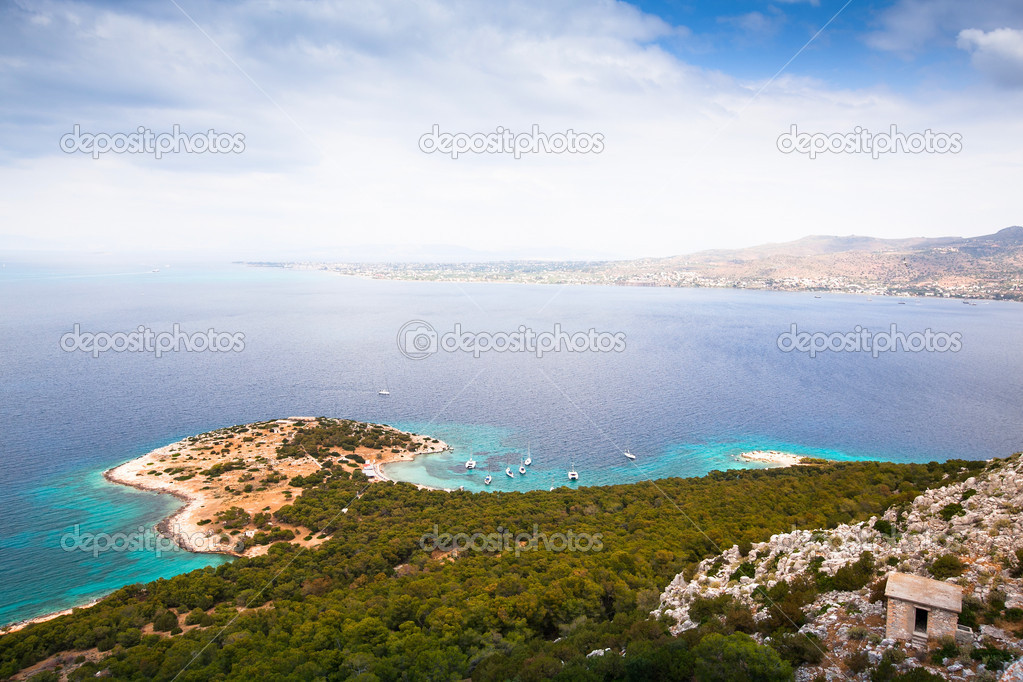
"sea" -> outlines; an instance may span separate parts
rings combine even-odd
[[[376,280],[341,276],[325,271],[257,267],[228,263],[129,262],[85,256],[61,263],[9,259],[0,268],[0,625],[87,603],[126,584],[145,582],[228,561],[224,556],[78,542],[85,535],[121,539],[146,532],[181,504],[175,499],[108,483],[101,472],[180,438],[226,426],[288,416],[329,416],[383,423],[442,439],[452,450],[384,468],[391,479],[484,493],[614,484],[759,466],[737,458],[743,451],[774,450],[833,459],[908,462],[1005,457],[1023,448],[1023,305],[1011,302],[732,290]],[[97,349],[97,338],[115,339],[140,329],[178,345],[165,353]],[[896,349],[873,353],[855,344],[865,330],[900,342]],[[232,341],[210,351],[195,335]],[[524,476],[517,471],[527,452],[533,461]],[[538,353],[530,338],[548,343]]]

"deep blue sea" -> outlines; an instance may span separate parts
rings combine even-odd
[[[495,474],[491,490],[541,489],[567,484],[566,471],[574,465],[583,485],[599,485],[749,466],[734,459],[743,450],[775,449],[840,459],[915,461],[1006,456],[1023,448],[1023,306],[1014,303],[921,299],[714,290],[372,281],[315,272],[219,265],[80,263],[41,266],[8,261],[0,270],[0,623],[8,623],[86,602],[128,583],[152,580],[224,561],[223,557],[183,553],[64,551],[60,542],[67,532],[126,533],[151,526],[178,506],[175,500],[106,483],[100,472],[159,446],[213,428],[283,416],[335,416],[385,423],[433,435],[451,444],[455,451],[387,468],[389,476],[440,487],[482,490],[487,467]],[[493,353],[438,352],[423,359],[409,359],[399,351],[398,330],[411,320],[422,320],[436,331],[511,332],[517,329],[622,332],[626,347],[619,352]],[[88,332],[170,331],[176,322],[184,332],[208,331],[245,334],[242,352],[104,353],[64,352],[59,339],[77,323]],[[826,352],[818,356],[778,350],[777,338],[793,324],[810,332],[851,332],[855,328],[960,334],[959,352]],[[505,477],[504,467],[516,468],[528,445],[534,462],[525,476]],[[480,466],[466,472],[463,462],[473,454]],[[621,454],[626,447],[638,456],[632,463]]]

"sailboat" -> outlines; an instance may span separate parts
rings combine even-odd
[[[476,468],[477,462],[470,455],[470,457],[465,463],[465,467],[467,470]]]
[[[568,472],[568,480],[578,480],[579,476],[577,472],[574,467],[574,462],[571,469]]]
[[[514,478],[514,475],[511,470],[511,466],[507,467],[505,472],[508,477],[513,478]]]
[[[631,460],[635,460],[636,456],[630,452],[630,451],[627,447],[624,452],[624,456],[627,458]]]
[[[524,461],[524,465],[527,466],[531,465],[532,461],[530,453],[529,444],[527,440],[527,453],[526,457]]]
[[[390,392],[386,381],[385,382],[385,388],[378,391],[378,395],[385,396],[389,396]]]
[[[489,460],[487,464],[488,468],[488,472],[484,480],[485,485],[489,485],[492,481],[492,476],[490,472],[490,467]]]
[[[520,460],[519,473],[523,475],[527,472],[525,466],[524,461]]]

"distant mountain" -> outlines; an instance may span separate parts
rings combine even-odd
[[[990,235],[967,238],[954,237],[932,238],[882,239],[858,236],[812,236],[786,243],[763,245],[744,249],[705,251],[681,256],[610,263],[602,274],[605,281],[621,284],[660,286],[709,286],[789,290],[836,291],[855,293],[919,295],[1023,299],[1023,227],[1012,226]]]
[[[896,252],[914,249],[947,245],[960,239],[955,237],[931,238],[884,239],[852,235],[843,237],[839,236],[816,235],[789,242],[765,244],[738,250],[708,250],[689,255],[691,259],[711,260],[719,258],[736,258],[746,260],[782,255],[787,256],[809,256],[856,251],[879,252]]]
[[[1023,227],[1014,226],[1005,228],[994,234],[970,238],[957,237],[885,239],[854,235],[840,236],[814,235],[790,242],[765,244],[738,250],[709,250],[672,258],[685,258],[692,261],[707,262],[722,259],[751,260],[775,256],[801,257],[853,252],[888,253],[908,253],[952,246],[966,246],[995,244],[1009,246],[1023,244]]]

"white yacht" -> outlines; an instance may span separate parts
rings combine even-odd
[[[571,469],[568,472],[568,480],[578,480],[579,476],[578,472],[574,469],[574,462]]]
[[[477,463],[471,456],[465,463],[465,468],[468,469],[472,469],[476,468],[477,464]]]
[[[514,475],[511,470],[510,466],[508,467],[507,467],[505,472],[508,477],[513,478],[514,478]]]
[[[624,456],[629,459],[631,460],[635,460],[636,456],[630,452],[628,448],[624,451]]]
[[[524,461],[524,465],[527,466],[531,465],[532,461],[528,442],[527,440],[527,454]]]

